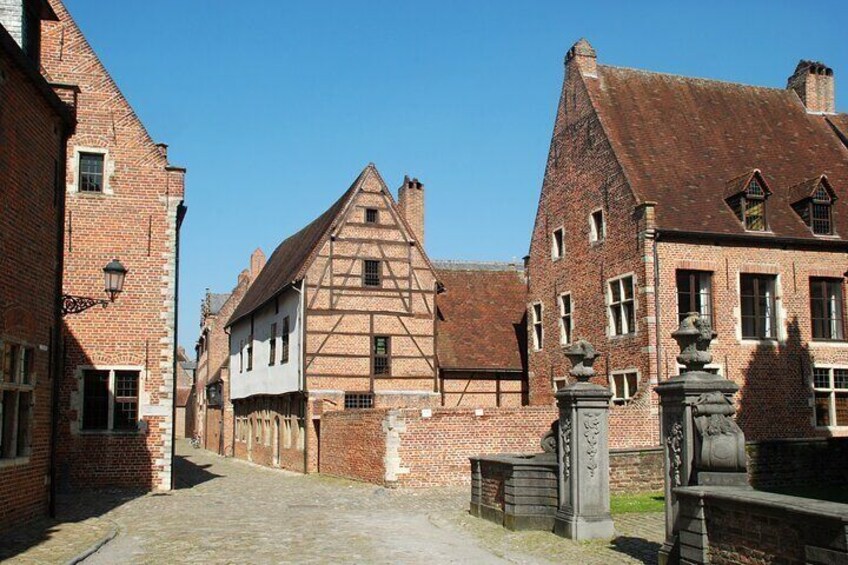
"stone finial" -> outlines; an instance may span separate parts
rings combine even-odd
[[[592,366],[595,360],[600,355],[595,349],[593,345],[584,339],[580,339],[564,352],[565,356],[569,358],[573,365],[570,374],[576,378],[580,382],[588,382],[595,372]]]
[[[717,334],[712,329],[709,322],[705,321],[698,312],[690,312],[681,322],[678,329],[672,335],[679,345],[681,352],[677,357],[677,361],[686,367],[684,373],[694,372],[703,373],[703,368],[713,360],[710,351],[710,344]]]

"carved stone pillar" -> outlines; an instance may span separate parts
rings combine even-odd
[[[609,483],[608,419],[611,394],[607,388],[588,382],[594,372],[592,364],[598,355],[590,343],[580,339],[566,353],[574,365],[570,373],[579,380],[557,392],[556,397],[559,410],[559,431],[557,441],[559,507],[555,516],[554,532],[560,536],[580,540],[613,537],[614,528],[610,513]]]
[[[747,486],[745,446],[744,435],[732,418],[736,411],[731,401],[738,388],[736,384],[715,374],[702,370],[713,359],[708,348],[715,335],[708,323],[703,321],[697,313],[690,313],[673,334],[682,350],[676,361],[685,366],[680,375],[663,382],[655,388],[660,400],[661,420],[661,439],[664,449],[666,533],[666,540],[659,552],[660,564],[680,562],[681,546],[677,535],[679,507],[674,489],[681,486],[704,485]]]

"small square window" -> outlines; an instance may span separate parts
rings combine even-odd
[[[604,240],[606,232],[605,225],[604,214],[602,210],[593,211],[590,218],[590,240],[594,242]]]
[[[375,208],[365,208],[365,223],[369,223],[374,224],[378,223],[378,210]]]
[[[104,155],[96,153],[79,153],[79,192],[103,192]]]
[[[612,400],[614,404],[621,405],[626,404],[636,393],[638,386],[638,374],[635,372],[625,372],[623,373],[613,373],[611,383],[611,391],[613,395]]]
[[[373,408],[373,393],[345,393],[344,403],[345,409],[368,409]]]
[[[552,259],[555,260],[562,258],[564,255],[565,248],[564,247],[564,228],[559,228],[554,230],[552,236]]]
[[[391,375],[390,360],[390,337],[386,336],[374,336],[373,340],[372,359],[372,375]]]

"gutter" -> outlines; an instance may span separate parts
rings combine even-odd
[[[666,239],[690,241],[694,240],[699,243],[705,243],[705,240],[713,240],[721,242],[735,242],[747,245],[754,243],[765,246],[789,246],[801,248],[831,248],[835,251],[839,250],[848,251],[848,241],[841,239],[829,238],[813,239],[777,236],[760,236],[748,234],[730,234],[710,232],[693,232],[682,230],[665,229],[655,228],[656,240],[661,235],[665,235]]]

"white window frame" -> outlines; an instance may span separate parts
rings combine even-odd
[[[563,388],[568,385],[569,381],[567,375],[565,375],[558,377],[554,377],[552,382],[553,388],[553,392],[555,393]]]
[[[596,208],[590,212],[589,216],[590,238],[590,242],[601,242],[605,240],[607,232],[606,223],[606,215],[603,208]],[[599,231],[595,221],[595,215],[600,212],[601,224]]]
[[[637,316],[638,309],[637,292],[638,288],[636,274],[631,272],[607,280],[606,296],[608,320],[608,337],[615,338],[636,335],[638,327]],[[632,303],[633,307],[632,328],[627,325],[626,318],[623,314],[623,305],[627,302],[624,298],[624,287],[621,282],[626,278],[631,278],[632,290]],[[622,320],[622,333],[616,333],[616,331],[613,312],[615,308],[620,308],[620,313]],[[621,293],[622,300],[613,304],[613,284],[617,284]]]
[[[573,340],[573,325],[574,303],[571,292],[566,292],[559,295],[557,299],[560,313],[559,317],[560,339],[560,344],[564,346],[570,345]],[[564,310],[564,298],[568,296],[569,302],[569,311],[567,315]],[[568,318],[568,328],[567,333],[565,326],[565,321],[566,315]],[[567,334],[568,339],[566,339],[566,332]]]
[[[77,427],[80,433],[85,434],[134,434],[143,433],[140,423],[142,422],[142,397],[146,380],[146,373],[143,366],[125,365],[111,365],[107,366],[97,365],[82,365],[77,367],[76,373],[78,380],[79,399]],[[87,429],[83,428],[85,400],[85,382],[84,371],[109,371],[109,381],[108,385],[109,397],[107,423],[106,429]],[[114,410],[116,401],[115,390],[115,375],[116,371],[131,371],[139,373],[137,404],[136,429],[114,429]]]
[[[557,261],[561,259],[565,256],[565,231],[563,226],[560,226],[552,231],[551,240],[551,257],[552,261]],[[559,234],[559,243],[557,240],[557,234]]]
[[[632,369],[617,370],[610,373],[609,383],[612,394],[611,403],[619,406],[629,404],[638,390],[641,379],[640,372],[636,369]],[[621,376],[625,390],[623,396],[620,396],[615,380],[615,376]],[[635,374],[636,381],[634,390],[630,391],[627,375]]]
[[[848,388],[839,388],[835,387],[835,383],[834,374],[835,370],[843,370],[848,371],[848,365],[813,363],[810,375],[810,385],[812,393],[811,401],[813,410],[812,413],[812,424],[815,429],[844,429],[848,427],[848,423],[824,426],[818,426],[816,420],[816,413],[815,398],[816,392],[828,393],[829,397],[829,402],[828,406],[829,412],[829,421],[832,422],[836,421],[836,392],[843,392],[848,394]],[[824,369],[828,370],[829,376],[829,387],[816,387],[814,372],[817,369]]]
[[[784,318],[781,311],[782,303],[782,276],[778,273],[771,272],[751,271],[747,270],[737,272],[736,281],[737,288],[738,314],[737,324],[738,338],[741,343],[754,344],[775,344],[785,340],[785,329],[783,324]],[[742,277],[746,275],[758,277],[769,277],[773,279],[773,286],[772,291],[774,295],[773,301],[774,305],[774,315],[773,319],[774,329],[773,336],[769,337],[744,336],[743,317],[744,315],[742,289]]]
[[[530,307],[532,324],[531,325],[534,352],[543,350],[544,340],[544,327],[543,323],[544,317],[544,305],[540,300],[535,302],[531,303]],[[537,305],[539,314],[537,320]],[[539,331],[536,330],[537,326],[539,327]]]
[[[99,147],[77,146],[73,146],[73,157],[71,161],[71,167],[72,179],[67,189],[69,193],[74,193],[83,194],[87,196],[114,195],[110,180],[114,173],[115,167],[114,161],[111,160],[108,148]],[[80,165],[80,153],[98,154],[103,156],[103,188],[101,192],[80,192],[79,187]]]

